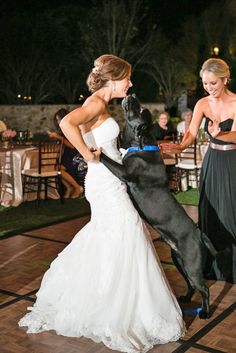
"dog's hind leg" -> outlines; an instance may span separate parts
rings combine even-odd
[[[187,284],[188,289],[186,295],[185,295],[178,297],[178,301],[183,302],[181,303],[191,302],[191,299],[195,291],[189,280],[188,276],[184,269],[184,265],[182,260],[181,258],[175,250],[171,249],[171,254],[174,264],[180,273],[181,273],[185,280]]]
[[[196,289],[201,293],[202,299],[202,309],[199,313],[199,318],[202,319],[208,319],[211,315],[209,301],[209,290],[207,286],[206,285],[204,278],[202,277],[203,278],[198,278],[196,285]]]
[[[197,290],[201,293],[202,299],[202,307],[200,312],[199,313],[199,318],[204,319],[208,318],[210,317],[209,296],[209,290],[205,283],[203,276],[203,275],[198,274],[200,273],[194,275],[189,273],[185,269],[181,258],[173,251],[172,254],[172,258],[174,263],[179,271],[183,276],[187,284],[188,288],[187,294],[178,298],[178,301],[183,303],[190,302],[195,290]]]
[[[208,249],[213,257],[216,257],[218,253],[214,246],[213,245],[211,241],[207,236],[206,234],[202,232],[201,234],[201,238],[204,244]]]

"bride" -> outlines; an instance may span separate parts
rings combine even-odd
[[[108,103],[112,98],[124,98],[132,84],[130,80],[131,68],[129,63],[118,57],[111,55],[101,55],[95,62],[87,81],[88,86],[92,94],[81,107],[76,109],[63,118],[60,124],[61,129],[70,142],[76,147],[88,163],[88,170],[85,183],[85,194],[91,206],[91,221],[77,234],[69,245],[60,253],[44,276],[34,306],[30,310],[19,322],[19,326],[28,326],[28,333],[36,333],[49,330],[55,330],[57,334],[73,337],[85,336],[97,342],[102,342],[111,349],[129,353],[146,352],[155,345],[177,340],[185,334],[185,328],[180,308],[170,288],[146,228],[134,207],[127,193],[125,184],[115,177],[99,160],[101,150],[110,157],[121,163],[121,157],[116,145],[119,129],[118,125],[108,112]]]

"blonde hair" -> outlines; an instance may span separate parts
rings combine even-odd
[[[230,78],[230,72],[229,67],[225,61],[221,59],[214,58],[210,58],[204,62],[200,71],[200,77],[202,78],[204,72],[206,71],[214,73],[217,77],[222,78],[227,78],[227,82],[229,82]]]
[[[121,80],[125,78],[130,74],[131,70],[131,65],[125,60],[113,55],[106,54],[97,58],[94,62],[94,67],[91,71],[87,79],[87,84],[90,92],[94,92],[103,87],[104,87],[109,80]]]
[[[170,117],[169,113],[166,111],[161,111],[160,113],[159,111],[157,118],[157,120],[158,122],[161,115],[165,115],[166,116],[168,121],[169,121]]]

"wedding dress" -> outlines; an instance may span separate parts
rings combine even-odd
[[[58,256],[52,263],[50,268],[45,274],[38,292],[36,302],[29,312],[19,321],[19,326],[28,326],[28,333],[35,333],[50,330],[54,330],[59,334],[72,337],[84,336],[92,339],[96,342],[102,342],[111,349],[129,353],[146,352],[156,344],[162,344],[177,340],[184,335],[185,329],[181,311],[167,281],[158,259],[149,234],[133,205],[127,193],[125,184],[116,177],[101,163],[88,163],[88,170],[85,183],[86,196],[91,204],[91,221],[81,230],[77,234],[72,241]],[[121,157],[116,145],[116,141],[119,131],[118,125],[113,118],[107,118],[100,126],[82,136],[89,147],[102,147],[104,153],[113,159],[121,163]]]

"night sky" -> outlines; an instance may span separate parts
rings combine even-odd
[[[212,3],[222,2],[219,0],[150,0],[146,0],[146,1],[150,8],[150,15],[158,25],[160,25],[164,32],[169,38],[174,39],[179,35],[180,28],[183,22],[188,16],[193,15],[197,16],[208,6]],[[0,3],[1,16],[9,16],[14,13],[18,13],[25,11],[30,13],[41,12],[47,9],[55,9],[65,5],[71,4],[75,5],[78,4],[86,8],[90,9],[93,4],[101,0],[8,0]]]
[[[163,34],[175,45],[183,33],[182,24],[191,16],[198,16],[203,12],[205,8],[211,4],[223,2],[220,0],[146,0],[145,4],[146,6],[144,22],[144,29],[147,22],[156,24],[157,29],[161,29]],[[60,17],[63,13],[63,7],[70,5],[81,5],[86,11],[90,11],[94,4],[100,4],[102,0],[7,0],[0,2],[0,19],[5,20],[13,18],[23,18],[23,15],[32,18],[49,10],[57,10]],[[140,72],[134,72],[133,79],[137,89],[143,95],[143,99],[155,100],[157,88],[155,82]],[[82,63],[78,71],[75,66],[76,73],[71,73],[72,76],[76,76],[78,72],[84,72],[84,76],[79,77],[79,80],[84,83],[80,90],[84,89],[86,94],[85,77],[91,68]],[[1,35],[5,42],[1,44],[1,50],[2,54],[8,50],[8,45],[11,41],[9,33],[4,33],[4,28],[2,25],[1,30]],[[26,56],[24,51],[18,50],[17,54],[14,48],[13,53],[18,56],[18,59],[23,61]],[[51,59],[52,56],[49,52],[47,46],[50,50],[50,45],[45,41],[45,52],[49,53]],[[0,103],[8,102],[5,96],[0,96]],[[5,85],[4,78],[0,79],[0,88]],[[139,36],[142,37],[145,30],[140,27]],[[14,34],[17,43],[19,34],[16,28],[16,35]],[[81,39],[71,36],[74,41],[77,42]],[[65,51],[65,47],[59,47],[58,51]],[[35,24],[33,23],[34,27],[28,31],[35,32]],[[60,46],[58,42],[54,41],[53,45]],[[37,40],[41,40],[41,36],[37,36]],[[78,61],[78,56],[76,51],[76,61]],[[98,31],[100,31],[100,27],[98,22]],[[31,46],[30,40],[27,45]],[[0,64],[1,62],[1,54],[0,56]],[[70,68],[74,65],[69,65]]]

